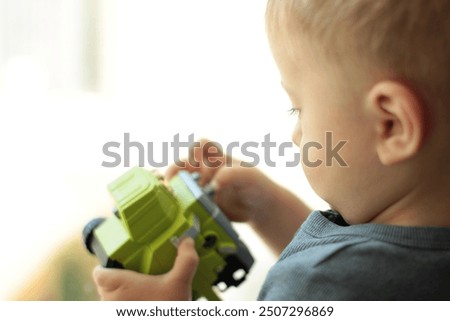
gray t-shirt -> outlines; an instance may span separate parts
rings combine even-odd
[[[314,211],[303,224],[281,255],[280,259],[269,272],[259,295],[258,300],[450,300],[450,228],[424,227],[406,227],[375,224],[364,224],[348,226],[339,215],[332,212]]]

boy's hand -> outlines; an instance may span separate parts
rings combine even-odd
[[[195,249],[193,240],[190,237],[182,241],[178,248],[178,253],[173,268],[165,274],[159,275],[147,275],[128,270],[114,269],[98,267],[94,270],[94,280],[102,300],[120,300],[135,301],[142,300],[165,301],[173,301],[192,300],[192,281],[198,265],[199,259]]]
[[[199,185],[211,184],[215,187],[214,200],[230,220],[238,222],[251,222],[256,216],[261,215],[263,211],[270,211],[268,205],[273,204],[270,197],[279,186],[272,181],[259,170],[254,167],[243,167],[240,160],[231,158],[224,154],[217,145],[210,141],[202,139],[197,143],[201,146],[194,148],[190,148],[189,158],[169,167],[165,175],[167,182],[180,170],[186,170],[190,172],[199,172],[200,176]],[[209,156],[214,154],[214,158]]]
[[[229,157],[223,154],[221,150],[211,142],[207,140],[200,140],[199,147],[190,149],[189,160],[185,160],[179,164],[172,165],[167,171],[165,177],[168,182],[179,170],[196,171],[200,173],[200,186],[209,183],[215,185],[215,193],[214,200],[231,221],[248,222],[276,253],[280,253],[290,241],[295,232],[310,212],[309,208],[302,203],[294,194],[272,181],[257,168],[243,166],[241,161]],[[214,158],[206,159],[213,154]],[[209,166],[215,164],[217,166]]]

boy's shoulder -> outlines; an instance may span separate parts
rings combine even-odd
[[[316,211],[311,214],[299,230],[276,264],[269,273],[260,295],[259,299],[274,300],[391,300],[396,299],[409,300],[450,299],[450,275],[447,270],[450,265],[450,228],[425,228],[390,226],[371,224],[348,226],[336,214]]]

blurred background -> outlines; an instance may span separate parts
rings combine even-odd
[[[162,142],[172,142],[175,133],[185,142],[191,133],[197,139],[205,137],[225,145],[231,142],[263,141],[265,135],[270,133],[273,142],[289,142],[294,119],[288,117],[289,102],[280,85],[280,80],[266,40],[264,21],[265,1],[250,0],[0,0],[0,197],[1,201],[0,248],[0,300],[96,300],[97,296],[90,277],[92,268],[97,263],[83,248],[80,235],[84,224],[93,217],[110,215],[112,203],[105,185],[127,170],[123,164],[114,168],[103,167],[101,162],[112,160],[103,155],[102,146],[109,141],[123,142],[124,133],[129,133],[133,141],[154,143],[154,160],[162,160]],[[221,297],[232,300],[254,300],[268,270],[276,259],[252,231],[246,225],[236,224],[237,229],[256,257],[256,263],[246,282],[237,289],[229,289]],[[260,168],[273,179],[288,187],[315,208],[326,208],[325,204],[312,192],[300,169],[285,166],[286,161],[292,160],[294,149],[282,157],[273,151],[270,157],[278,166],[270,167],[261,163]],[[131,165],[138,165],[139,160],[136,153],[131,159]],[[232,156],[242,157],[236,148]],[[258,152],[264,158],[262,148]]]

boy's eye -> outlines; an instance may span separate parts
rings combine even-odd
[[[289,116],[296,116],[300,117],[301,113],[301,110],[298,108],[292,107],[294,108],[290,108],[288,111]]]

